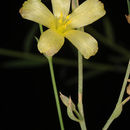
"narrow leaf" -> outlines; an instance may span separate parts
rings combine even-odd
[[[0,67],[5,68],[11,69],[12,68],[16,68],[14,69],[19,68],[24,68],[35,67],[45,64],[41,62],[36,62],[32,60],[33,61],[27,60],[12,60],[10,61],[6,61],[2,63],[1,63]]]
[[[33,44],[33,37],[35,34],[38,28],[37,24],[34,24],[30,29],[28,32],[28,33],[25,38],[23,42],[24,47],[24,51],[27,52],[29,52],[31,48],[31,47]]]
[[[115,36],[113,27],[111,22],[109,18],[107,17],[106,16],[103,20],[104,28],[106,35],[107,38],[114,42],[115,40]],[[110,43],[112,43],[111,41]]]

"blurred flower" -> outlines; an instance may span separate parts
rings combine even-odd
[[[23,6],[20,10],[20,13],[23,18],[36,22],[45,26],[49,29],[42,33],[38,42],[38,48],[40,52],[48,56],[52,56],[58,52],[63,45],[64,43],[64,38],[67,38],[80,52],[84,57],[88,59],[91,56],[95,55],[98,49],[98,45],[96,40],[89,34],[75,29],[78,28],[85,26],[94,22],[100,18],[105,15],[104,5],[98,0],[88,0],[83,3],[70,14],[69,15],[70,5],[70,0],[51,0],[52,4],[53,11],[53,15],[49,10],[41,1],[42,0],[26,0],[28,1],[24,2]]]

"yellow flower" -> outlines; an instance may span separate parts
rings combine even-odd
[[[26,0],[28,1],[24,2],[23,6],[20,10],[20,13],[23,18],[36,22],[45,26],[49,29],[42,33],[38,42],[38,50],[42,53],[48,56],[52,56],[58,52],[63,45],[64,43],[64,38],[67,38],[80,52],[84,57],[88,59],[91,56],[95,55],[98,49],[98,45],[96,40],[90,35],[89,34],[75,29],[78,28],[85,26],[94,22],[100,18],[105,15],[104,5],[98,0],[88,0],[83,3],[70,14],[69,15],[70,5],[70,1],[72,0],[51,0],[52,4],[53,11],[53,15],[49,10],[41,1],[42,0]]]

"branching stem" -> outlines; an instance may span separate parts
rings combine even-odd
[[[126,73],[122,87],[118,100],[118,101],[114,110],[110,117],[107,121],[102,130],[107,130],[116,117],[114,115],[117,110],[119,105],[122,104],[122,100],[124,95],[125,90],[128,78],[129,78],[130,70],[130,62],[129,60],[128,66],[126,72]],[[130,98],[126,99],[123,103],[127,100],[129,99]]]

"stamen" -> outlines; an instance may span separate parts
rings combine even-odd
[[[72,20],[67,21],[66,25],[67,24],[68,26],[71,22],[71,21]]]
[[[63,21],[63,13],[61,12],[59,19],[59,20],[60,25]]]
[[[66,18],[68,20],[70,16],[71,15],[67,15]]]
[[[71,28],[68,26],[71,22],[71,20],[69,20],[70,15],[69,17],[69,15],[65,17],[64,17],[62,12],[61,11],[60,16],[57,20],[57,31],[61,33],[63,33],[67,30]]]

